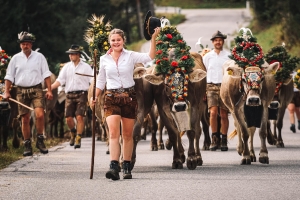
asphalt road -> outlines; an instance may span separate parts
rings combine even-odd
[[[133,179],[114,181],[106,179],[105,174],[109,166],[109,155],[105,154],[107,147],[105,143],[96,141],[96,148],[94,172],[93,180],[90,179],[91,157],[91,138],[82,138],[82,148],[76,150],[67,143],[51,148],[49,154],[45,155],[37,154],[31,157],[24,158],[12,164],[8,167],[0,171],[0,199],[88,199],[120,199],[124,200],[131,199],[227,199],[299,199],[300,195],[299,189],[300,179],[300,129],[294,134],[289,129],[288,112],[284,117],[283,138],[286,148],[278,148],[268,145],[270,164],[266,165],[255,162],[248,166],[240,166],[241,157],[236,152],[237,137],[229,141],[229,151],[225,152],[218,151],[214,152],[208,151],[202,151],[203,165],[193,170],[188,170],[185,164],[183,169],[179,170],[171,169],[172,159],[172,151],[166,150],[150,151],[149,135],[146,141],[140,141],[137,148],[137,161],[133,173]],[[195,41],[192,36],[196,38],[200,36],[208,39],[216,29],[226,33],[236,29],[234,12],[238,18],[246,10],[240,9],[208,10],[192,11],[182,10],[182,13],[189,13],[187,22],[178,26],[178,30],[183,30],[192,45]],[[254,145],[257,159],[259,155],[260,141],[257,132],[254,139]],[[230,115],[230,123],[229,132],[234,130],[232,118]],[[183,141],[186,150],[188,146],[187,138],[183,135]],[[202,26],[195,21],[201,19],[207,21]],[[201,137],[201,147],[203,142],[203,137]],[[164,139],[168,138],[165,134]]]

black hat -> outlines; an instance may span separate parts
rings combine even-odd
[[[158,27],[161,27],[161,22],[159,18],[153,17],[152,18],[152,14],[150,10],[149,10],[146,15],[144,23],[144,36],[146,40],[151,40],[151,37],[154,32],[154,29]]]
[[[223,34],[219,31],[215,32],[217,33],[214,33],[211,39],[212,40],[214,40],[216,38],[221,38],[226,39],[227,37],[228,36]]]
[[[73,54],[77,53],[81,54],[83,50],[83,47],[76,44],[72,44],[69,50],[67,51],[65,52],[67,53],[72,54],[75,53]]]
[[[22,32],[18,34],[18,38],[17,42],[19,43],[26,42],[31,42],[31,43],[35,42],[35,38],[36,39],[34,35],[31,33],[26,32]]]

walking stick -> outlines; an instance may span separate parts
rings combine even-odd
[[[95,103],[92,108],[92,151],[91,164],[90,179],[93,179],[94,163],[95,147],[95,107]],[[97,58],[97,51],[95,48],[94,53],[94,77],[93,84],[94,82],[93,89],[93,101],[95,100],[96,86],[96,74]]]
[[[12,98],[9,98],[7,99],[18,104],[32,111],[34,110],[34,109],[16,100]],[[3,99],[3,95],[0,94],[0,95]]]

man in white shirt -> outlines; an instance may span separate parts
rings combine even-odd
[[[228,110],[222,101],[220,97],[220,89],[223,76],[223,65],[225,61],[229,60],[230,52],[223,49],[224,41],[227,37],[227,36],[223,34],[218,30],[212,37],[211,39],[214,49],[208,53],[203,57],[203,61],[205,66],[207,70],[207,101],[210,114],[210,124],[212,132],[212,142],[209,150],[215,151],[220,143],[220,134],[218,131],[218,113],[220,110],[221,124],[221,133],[222,137],[221,142],[221,151],[228,151],[227,142],[227,133],[229,124],[228,115]]]
[[[86,113],[87,105],[87,92],[89,88],[90,82],[92,81],[93,71],[90,65],[84,62],[79,58],[84,48],[79,46],[80,45],[73,44],[69,50],[65,52],[68,53],[71,61],[65,64],[61,70],[57,79],[51,86],[52,90],[62,85],[65,85],[66,100],[65,103],[65,115],[67,124],[71,132],[70,146],[74,146],[75,149],[81,147],[81,141],[82,133],[84,129],[84,117]],[[76,129],[75,127],[74,117],[76,117],[77,122]],[[89,76],[82,76],[77,74],[83,74]]]
[[[17,100],[22,103],[28,106],[33,105],[36,118],[37,139],[36,146],[43,154],[49,153],[44,143],[43,131],[44,127],[44,107],[45,105],[42,88],[42,80],[46,83],[48,90],[46,93],[46,98],[50,100],[54,97],[50,89],[51,85],[50,77],[52,73],[50,71],[45,57],[40,53],[32,50],[32,43],[35,42],[35,37],[33,34],[26,32],[20,32],[18,41],[22,50],[21,52],[13,56],[8,66],[5,78],[5,91],[4,98],[10,98],[10,88],[13,82],[17,87]],[[22,132],[24,139],[24,151],[23,156],[32,156],[30,124],[30,110],[19,105],[18,110],[21,117],[22,125]]]

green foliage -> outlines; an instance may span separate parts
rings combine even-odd
[[[184,0],[186,1],[178,0],[155,0],[156,5],[161,6],[174,6],[184,8],[238,8],[245,7],[245,0]]]
[[[280,62],[280,69],[276,71],[275,78],[276,82],[282,82],[286,79],[290,77],[290,75],[295,69],[300,61],[300,57],[295,57],[297,56],[291,57],[293,56],[289,55],[285,47],[286,46],[279,45],[270,49],[266,55],[265,54],[265,58],[266,62],[270,63],[270,64],[274,62]]]

